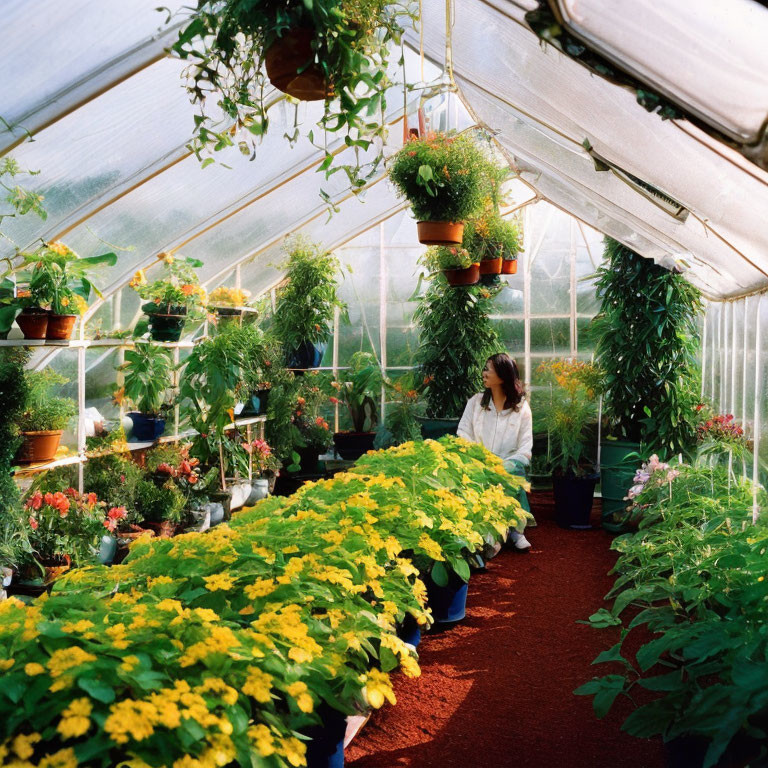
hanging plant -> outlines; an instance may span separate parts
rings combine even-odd
[[[455,136],[431,133],[422,138],[413,138],[394,156],[390,168],[390,178],[401,195],[408,199],[419,226],[419,241],[428,245],[456,245],[462,242],[464,221],[482,209],[488,197],[488,179],[493,167],[473,136],[465,134]]]
[[[275,101],[271,86],[299,100],[325,100],[324,112],[317,124],[324,136],[316,137],[311,129],[307,137],[327,154],[320,168],[328,176],[343,169],[355,189],[363,186],[377,171],[384,158],[380,149],[373,158],[359,156],[376,140],[383,141],[385,130],[386,92],[393,84],[388,75],[391,48],[399,48],[404,28],[411,25],[418,15],[412,0],[393,3],[377,0],[198,0],[196,10],[172,49],[181,58],[190,62],[187,89],[200,112],[195,116],[195,132],[191,147],[200,159],[204,151],[217,151],[237,143],[242,153],[255,155],[256,143],[270,128],[269,108]],[[340,133],[348,147],[356,149],[354,162],[334,164],[334,154],[327,148],[325,133]],[[227,120],[226,125],[209,114],[207,99],[212,97]],[[203,165],[213,162],[212,156],[203,159]],[[298,129],[289,139],[293,142],[298,136]]]

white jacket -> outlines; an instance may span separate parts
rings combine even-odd
[[[523,400],[518,411],[511,409],[497,411],[492,398],[487,410],[481,407],[482,392],[475,395],[468,401],[457,430],[457,436],[479,443],[503,460],[509,470],[508,462],[517,461],[526,466],[530,463],[533,442],[532,429],[532,414],[527,401]]]

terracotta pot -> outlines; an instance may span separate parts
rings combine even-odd
[[[71,565],[71,558],[67,555],[49,558],[37,558],[45,573],[44,580],[44,584],[49,584],[66,571],[70,569]]]
[[[505,274],[509,275],[517,273],[518,264],[516,259],[514,260],[502,260],[501,274]]]
[[[502,267],[502,258],[499,257],[494,259],[485,259],[480,262],[479,271],[481,275],[496,275],[501,273]]]
[[[21,434],[24,440],[17,453],[16,460],[19,463],[45,462],[53,460],[59,447],[62,430],[52,430],[50,431],[21,432]]]
[[[23,310],[16,318],[16,322],[22,333],[25,339],[45,339],[49,318],[49,313],[45,310],[39,310],[35,311]]]
[[[445,275],[448,282],[452,287],[461,286],[474,285],[479,281],[480,271],[478,264],[472,264],[469,268],[463,269],[455,269],[443,270],[443,274]]]
[[[46,339],[53,340],[66,340],[70,339],[78,316],[74,314],[60,315],[51,313],[48,318],[48,322],[46,332]]]
[[[154,522],[144,521],[143,525],[155,533],[160,538],[169,538],[173,536],[178,528],[178,524],[166,520],[158,523]]]
[[[419,243],[430,245],[454,245],[461,244],[463,239],[464,223],[460,222],[430,221],[419,221],[417,223]]]
[[[330,94],[323,71],[315,61],[315,52],[311,46],[317,36],[314,30],[307,28],[295,28],[288,31],[268,48],[265,54],[265,65],[268,78],[275,88],[293,97],[303,101],[325,100]]]

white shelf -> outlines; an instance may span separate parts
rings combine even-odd
[[[12,473],[16,476],[20,476],[37,473],[43,471],[47,471],[58,467],[79,464],[85,461],[85,457],[78,455],[67,456],[47,462],[27,464],[22,464],[15,466]]]
[[[258,415],[260,416],[248,417],[235,419],[234,422],[229,424],[224,427],[225,431],[228,431],[240,427],[266,422],[266,415]]]
[[[42,339],[38,340],[32,339],[12,339],[0,340],[0,347],[42,347],[65,348],[133,348],[137,342],[148,341],[154,345],[170,349],[190,349],[207,337],[199,337],[195,339],[176,342],[168,342],[154,341],[150,339],[75,339],[60,341]]]

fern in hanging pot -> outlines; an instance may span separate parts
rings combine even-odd
[[[482,149],[470,135],[464,134],[453,136],[443,133],[438,134],[430,133],[423,137],[410,139],[394,156],[389,169],[390,178],[402,197],[407,198],[418,223],[420,243],[431,245],[457,245],[462,243],[465,220],[477,213],[484,205],[488,191],[487,180],[491,165]]]
[[[256,143],[270,128],[269,108],[276,102],[271,87],[301,101],[325,101],[324,111],[317,123],[320,136],[308,130],[308,138],[327,153],[322,168],[328,175],[343,168],[353,187],[362,187],[384,161],[380,150],[372,158],[358,155],[385,136],[386,91],[394,85],[388,75],[391,50],[399,50],[404,29],[413,25],[419,10],[414,0],[397,3],[373,0],[198,0],[194,13],[171,50],[189,63],[187,88],[200,113],[195,118],[194,149],[199,158],[204,150],[217,151],[236,144],[246,156],[256,151]],[[323,134],[338,132],[348,146],[355,148],[355,157],[346,163],[336,159]],[[205,99],[213,97],[225,120],[211,117]],[[298,128],[290,140],[298,138]]]
[[[517,270],[517,254],[521,252],[519,231],[515,222],[504,218],[498,212],[492,211],[466,222],[462,246],[468,250],[479,263],[480,275],[515,274]]]

